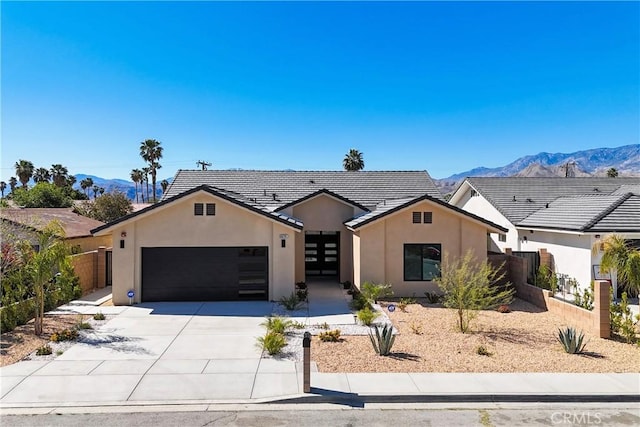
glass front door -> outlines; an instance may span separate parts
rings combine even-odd
[[[339,276],[339,248],[340,234],[336,231],[307,231],[305,234],[305,270],[307,276]]]

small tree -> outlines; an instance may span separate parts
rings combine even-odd
[[[34,331],[37,336],[41,335],[43,331],[43,322],[45,302],[45,293],[47,285],[55,280],[55,275],[64,263],[69,251],[68,247],[63,240],[64,236],[64,231],[59,222],[52,221],[43,228],[37,235],[38,251],[36,252],[28,241],[23,241],[21,249],[24,260],[24,270],[28,278],[33,289],[35,308]]]
[[[94,200],[84,202],[80,205],[76,207],[75,211],[80,214],[86,216],[105,222],[110,222],[130,213],[134,210],[131,201],[121,192],[116,191],[112,193],[106,193]]]
[[[434,279],[444,294],[443,303],[445,307],[455,309],[457,313],[456,327],[463,333],[470,331],[470,323],[477,315],[477,310],[481,310],[493,308],[503,304],[508,304],[513,300],[514,290],[510,289],[503,290],[497,283],[504,278],[504,273],[500,273],[501,268],[494,268],[487,262],[478,262],[470,249],[463,257],[451,261],[446,253],[441,271],[441,277]]]
[[[17,205],[29,208],[58,208],[69,207],[72,205],[72,201],[63,188],[59,187],[52,183],[46,182],[40,182],[30,189],[20,188],[15,190],[13,194],[13,200]]]
[[[617,169],[612,167],[613,168],[608,169],[607,172],[607,177],[614,178],[619,176],[619,171],[618,173]]]
[[[617,234],[611,234],[602,240],[595,243],[592,249],[594,255],[602,252],[602,257],[600,263],[600,271],[606,273],[613,272],[617,274],[617,278],[628,292],[631,295],[637,295],[640,291],[640,250],[633,247],[627,242],[625,238]]]

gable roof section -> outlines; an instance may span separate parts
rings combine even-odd
[[[2,208],[0,211],[0,219],[11,222],[20,226],[27,227],[37,231],[43,228],[50,222],[54,220],[59,221],[65,232],[65,237],[69,238],[90,237],[92,229],[103,225],[104,223],[100,221],[74,213],[72,208]]]
[[[323,189],[361,206],[372,208],[384,200],[406,197],[415,197],[426,194],[441,200],[442,196],[431,178],[426,171],[271,171],[243,170],[178,170],[163,199],[170,198],[199,185],[207,185],[241,194],[246,198],[272,210],[276,210],[302,199]]]
[[[434,198],[428,195],[424,195],[416,198],[408,198],[391,200],[387,200],[377,205],[375,209],[370,212],[365,213],[350,220],[343,223],[349,228],[354,230],[395,213],[422,201],[431,201],[446,209],[454,212],[475,221],[480,222],[497,231],[507,232],[507,229],[492,222],[447,203],[439,199]]]
[[[537,211],[518,223],[517,227],[557,229],[580,231],[587,231],[600,221],[618,209],[625,201],[631,197],[631,193],[623,195],[586,195],[563,197],[557,199],[545,207]],[[640,209],[636,212],[637,222],[640,222]],[[620,225],[614,223],[616,219],[610,219],[611,225]]]
[[[628,193],[627,197],[622,200],[615,208],[604,214],[590,225],[589,231],[596,232],[602,232],[606,231],[613,232],[640,232],[640,195],[636,194]]]
[[[560,197],[583,195],[609,195],[615,192],[623,185],[640,185],[640,177],[630,178],[586,177],[563,178],[559,177],[547,178],[525,177],[471,177],[464,181],[477,191],[513,224],[518,224],[529,216],[543,208],[549,203]],[[455,192],[457,194],[465,185],[461,185]]]
[[[370,210],[358,203],[348,199],[338,194],[332,192],[326,189],[322,189],[315,192],[296,200],[295,200],[280,207],[276,210],[281,211],[288,208],[302,203],[306,201],[314,198],[320,195],[327,195],[337,199],[349,205],[354,206],[360,209],[366,211]]]
[[[172,203],[196,192],[203,191],[270,219],[281,223],[298,230],[302,229],[304,223],[285,214],[274,212],[259,204],[245,198],[239,194],[206,185],[200,185],[170,198],[164,199],[161,201],[143,209],[124,216],[112,222],[91,230],[91,233],[95,234],[108,229],[118,224],[129,221],[134,218],[148,213],[154,210]]]

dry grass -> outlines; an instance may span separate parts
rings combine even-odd
[[[455,316],[452,310],[424,303],[408,305],[406,313],[399,310],[388,314],[399,332],[390,357],[384,357],[376,355],[367,336],[343,336],[344,340],[337,343],[321,342],[315,338],[312,347],[312,360],[316,361],[321,372],[640,372],[640,347],[611,340],[602,339],[587,334],[588,342],[585,355],[571,355],[564,352],[556,339],[557,329],[568,325],[561,319],[522,300],[517,300],[511,305],[512,313],[500,313],[496,311],[481,311],[473,326],[473,333],[463,334],[455,330]],[[483,345],[492,355],[486,356],[477,354],[477,347]],[[413,333],[420,330],[421,334]]]

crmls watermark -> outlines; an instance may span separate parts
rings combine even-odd
[[[564,424],[569,425],[598,425],[602,424],[602,416],[599,412],[581,411],[560,411],[552,413],[551,418],[552,424],[556,425],[560,425]]]

